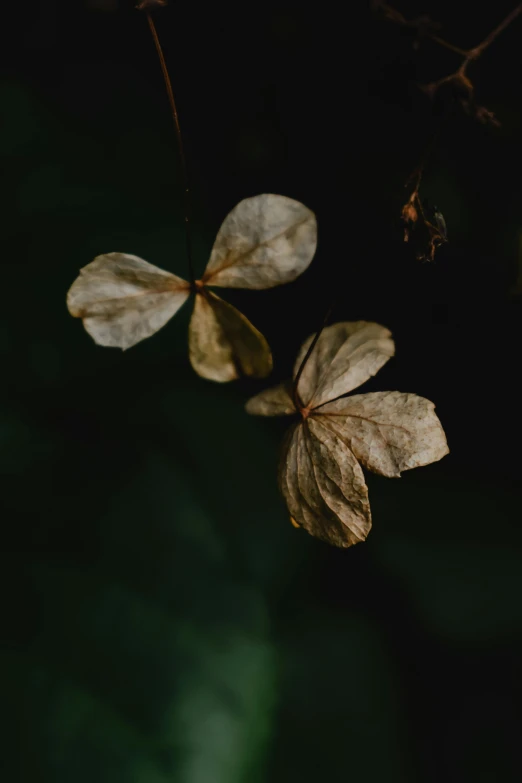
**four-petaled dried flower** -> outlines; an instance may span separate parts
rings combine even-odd
[[[402,471],[438,461],[448,453],[447,441],[432,402],[419,396],[394,391],[345,396],[373,376],[394,354],[394,343],[388,330],[375,323],[361,321],[338,323],[324,329],[303,368],[294,395],[289,384],[282,384],[262,392],[249,400],[245,409],[251,414],[269,416],[300,414],[300,420],[288,432],[283,445],[277,480],[294,524],[301,526],[312,535],[338,547],[348,547],[366,539],[371,527],[371,517],[368,493],[360,463],[365,467],[384,476],[399,477]],[[297,359],[294,372],[295,379],[311,345],[311,336],[303,345]]]
[[[157,332],[180,308],[193,292],[195,296],[195,305],[189,328],[189,353],[192,366],[200,376],[219,382],[231,381],[241,374],[264,378],[272,369],[272,356],[265,338],[239,311],[208,290],[207,286],[253,289],[265,289],[293,281],[308,267],[315,253],[317,241],[317,227],[314,213],[298,201],[279,195],[263,194],[242,200],[226,217],[217,235],[203,278],[194,285],[135,256],[122,253],[110,253],[98,256],[82,270],[67,294],[67,306],[72,316],[82,318],[85,328],[97,344],[126,349]]]

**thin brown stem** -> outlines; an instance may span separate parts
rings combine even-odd
[[[431,40],[443,47],[461,56],[465,57],[468,53],[467,51],[448,42],[436,35],[430,35]]]
[[[511,11],[501,23],[479,44],[468,52],[467,57],[468,60],[476,59],[481,56],[484,50],[487,49],[500,33],[504,31],[517,17],[522,11],[522,3],[521,3]]]
[[[462,62],[456,71],[424,87],[425,91],[433,96],[435,93],[443,84],[452,83],[458,84],[467,91],[469,97],[467,102],[472,103],[474,89],[472,83],[467,75],[467,68],[471,63],[476,61],[498,36],[502,32],[522,13],[522,2],[505,17],[505,19],[476,46],[468,50],[460,50],[459,52],[463,58]],[[487,120],[494,124],[498,124],[491,112],[482,108],[478,114],[479,118],[483,121]],[[446,43],[439,40],[437,42],[450,48]],[[431,36],[434,41],[436,37]],[[453,51],[458,51],[454,47]]]
[[[443,112],[437,124],[425,149],[424,154],[419,165],[415,168],[408,178],[405,184],[407,186],[414,180],[414,184],[410,198],[411,202],[419,193],[421,182],[427,165],[433,155],[442,130],[443,123],[446,116],[446,112]]]
[[[440,27],[440,25],[436,25],[428,18],[423,16],[418,18],[409,20],[401,13],[387,3],[378,0],[374,3],[374,7],[382,12],[387,19],[401,26],[413,29],[420,29],[422,25],[430,24],[435,27]],[[430,39],[439,45],[462,56],[466,56],[468,52],[448,42],[429,30],[423,33]]]
[[[306,365],[312,353],[316,346],[319,339],[327,324],[336,303],[336,300],[333,301],[328,310],[319,329],[314,336],[306,353],[299,367],[293,383],[293,398],[295,407],[298,411],[302,409],[303,405],[298,392],[298,385]]]
[[[195,278],[192,253],[192,248],[190,227],[191,209],[189,180],[180,125],[179,118],[171,82],[166,63],[155,25],[150,12],[148,10],[146,13],[148,23],[159,59],[165,83],[176,134],[183,182],[184,216],[187,255],[190,281],[193,290],[195,286]]]
[[[458,73],[464,74],[467,66],[470,62],[479,58],[482,54],[491,44],[522,12],[522,3],[513,9],[497,27],[492,31],[476,46],[470,49],[466,50],[456,46],[448,42],[433,32],[426,32],[427,37],[437,44],[465,58],[457,72]],[[413,20],[409,20],[392,6],[385,2],[376,2],[375,6],[381,10],[388,19],[402,26],[411,28],[420,27],[421,23],[426,22],[426,19],[422,17]],[[439,83],[447,82],[453,77],[453,73],[451,76],[442,78]]]

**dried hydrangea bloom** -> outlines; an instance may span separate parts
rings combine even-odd
[[[399,477],[402,471],[438,461],[448,453],[447,441],[432,402],[416,395],[392,391],[345,396],[376,374],[394,353],[394,343],[388,329],[375,323],[361,321],[338,323],[324,329],[303,368],[294,393],[291,383],[281,384],[258,394],[247,403],[246,410],[253,415],[273,416],[299,414],[300,420],[291,427],[283,444],[278,474],[278,481],[294,525],[301,526],[312,535],[338,547],[347,547],[365,540],[371,528],[371,515],[367,488],[361,466],[387,477]],[[311,336],[303,345],[297,359],[294,372],[295,379],[311,345]]]
[[[122,253],[102,254],[82,269],[67,294],[67,306],[72,316],[81,318],[87,331],[98,345],[126,349],[151,336],[167,323],[194,292],[195,305],[189,328],[189,351],[191,364],[200,376],[222,382],[233,380],[241,374],[262,378],[270,373],[273,364],[270,349],[262,334],[235,308],[210,291],[209,287],[265,289],[293,281],[308,267],[315,253],[317,241],[317,227],[314,213],[298,201],[279,195],[264,194],[242,200],[226,217],[218,233],[203,277],[193,285],[179,277],[161,269],[136,256]]]

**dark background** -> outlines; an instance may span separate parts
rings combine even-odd
[[[274,382],[288,376],[297,349],[339,293],[334,320],[377,320],[393,330],[398,354],[365,389],[412,391],[434,400],[452,451],[441,463],[407,473],[400,481],[368,476],[374,526],[367,543],[339,552],[292,528],[276,486],[277,447],[288,422],[248,418],[242,405],[269,383],[246,381],[221,386],[197,378],[187,360],[188,305],[156,336],[125,353],[98,347],[67,312],[64,295],[80,269],[99,253],[118,250],[136,254],[170,271],[187,275],[176,149],[158,62],[144,17],[123,1],[51,2],[4,9],[0,117],[2,248],[0,432],[2,527],[1,701],[7,718],[0,757],[5,780],[62,783],[236,783],[520,781],[521,777],[522,530],[520,524],[522,287],[517,284],[521,227],[521,16],[470,70],[479,101],[495,111],[503,126],[485,128],[447,100],[434,107],[415,85],[457,68],[459,58],[427,41],[415,52],[409,32],[372,16],[366,4],[221,3],[173,2],[156,17],[177,96],[193,186],[194,233],[198,270],[204,269],[216,230],[228,211],[245,196],[274,191],[300,200],[317,213],[320,235],[318,252],[309,270],[295,283],[265,292],[224,292],[267,335],[275,356]],[[444,212],[450,240],[432,264],[419,262],[403,239],[400,218],[407,176],[419,162],[443,109],[440,140],[427,168],[422,193]],[[477,44],[514,5],[426,2],[399,6],[409,16],[425,12],[443,24],[442,36],[464,48]]]

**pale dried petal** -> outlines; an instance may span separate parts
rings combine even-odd
[[[449,450],[443,428],[434,410],[436,406],[430,401],[417,395],[397,392],[376,392],[339,399],[323,406],[315,415],[351,449],[364,466],[373,471],[389,477],[399,477],[401,471],[429,464],[439,460],[447,454]]]
[[[266,339],[238,310],[209,291],[196,294],[196,301],[189,329],[189,352],[191,364],[196,372],[202,377],[219,382],[231,381],[242,375],[262,378],[268,375],[272,368],[272,356]]]
[[[310,534],[338,547],[348,547],[366,539],[371,527],[371,517],[367,489],[362,470],[355,457],[339,438],[319,420],[309,417],[305,422],[297,424],[290,430],[283,446],[278,478],[280,488],[286,500],[291,517]]]
[[[246,411],[250,414],[264,416],[279,416],[292,414],[296,412],[295,406],[292,397],[292,387],[290,383],[286,382],[261,392],[250,399],[246,405]]]
[[[305,366],[299,382],[298,390],[300,398],[306,408],[315,408],[355,389],[377,373],[380,368],[394,355],[395,349],[390,330],[373,322],[358,321],[337,323],[325,328]],[[294,379],[313,339],[313,334],[302,346],[296,361],[294,371]]]
[[[282,196],[270,194],[264,194],[242,200],[226,217],[217,235],[208,264],[203,277],[203,284],[214,286],[255,289],[265,289],[293,281],[308,267],[315,253],[317,241],[317,227],[314,213],[298,201]]]
[[[122,253],[108,253],[97,257],[89,264],[80,270],[80,274],[67,293],[67,304],[70,314],[83,319],[84,327],[98,345],[126,349],[157,332],[175,314],[188,298],[190,291],[188,283],[180,278],[162,270],[136,256]]]

